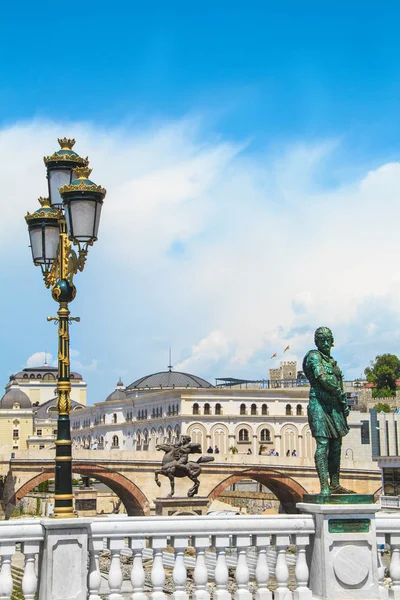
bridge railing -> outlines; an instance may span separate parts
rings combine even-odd
[[[40,600],[72,598],[79,600],[121,600],[128,597],[134,600],[211,600],[272,600],[272,591],[276,600],[312,600],[306,550],[316,529],[313,515],[295,515],[176,517],[122,517],[65,520],[61,519],[20,519],[0,523],[0,600],[22,597],[28,600]],[[400,600],[400,513],[377,513],[376,518],[376,541],[378,552],[378,573],[382,598],[389,597],[384,587],[385,573],[391,577],[390,599]]]
[[[108,575],[109,599],[116,600],[122,599],[123,575],[120,557],[126,555],[127,544],[132,552],[132,563],[130,567],[130,580],[133,600],[145,600],[145,591],[150,591],[150,599],[162,600],[170,596],[176,600],[188,600],[188,588],[196,600],[208,600],[210,596],[209,582],[216,600],[230,600],[232,589],[239,600],[266,600],[272,598],[269,587],[271,583],[276,588],[275,598],[283,600],[289,592],[289,562],[295,572],[291,587],[296,589],[296,600],[311,600],[311,593],[308,587],[309,573],[305,554],[310,536],[314,534],[314,521],[311,515],[298,516],[294,515],[276,516],[258,516],[223,517],[162,517],[111,519],[95,519],[90,526],[90,554],[89,599],[96,600],[103,591],[101,587],[102,579],[99,559],[105,542],[110,553],[110,565]],[[291,554],[291,560],[287,558],[287,547],[296,548],[296,560]],[[152,566],[146,577],[144,565],[152,557]],[[187,548],[192,548],[191,556],[187,556]],[[269,552],[271,543],[274,547],[274,552]]]

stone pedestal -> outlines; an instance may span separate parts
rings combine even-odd
[[[93,517],[97,516],[97,489],[90,487],[83,487],[81,488],[74,488],[74,492],[75,512],[78,517],[82,517],[89,516]]]
[[[56,520],[41,520],[45,531],[44,549],[40,564],[38,600],[87,600],[88,527],[89,523],[84,520],[69,519],[62,521],[62,525]]]
[[[379,600],[380,596],[379,591],[377,567],[377,555],[375,525],[375,513],[381,508],[374,504],[356,504],[298,503],[297,508],[302,512],[314,515],[316,532],[309,547],[307,555],[310,572],[309,586],[315,599],[330,600],[356,599],[361,600]],[[354,503],[357,497],[353,497]]]
[[[198,515],[206,515],[210,503],[210,499],[206,497],[195,497],[191,498],[185,497],[159,498],[155,498],[156,515],[160,516]]]

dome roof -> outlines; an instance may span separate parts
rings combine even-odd
[[[124,400],[128,399],[127,398],[127,396],[124,390],[118,389],[116,389],[107,397],[105,401]]]
[[[9,390],[3,397],[1,401],[0,408],[3,409],[9,409],[14,407],[14,404],[19,404],[20,408],[31,408],[31,402],[27,394],[22,391],[19,388],[15,387]]]
[[[126,389],[145,389],[176,388],[208,388],[213,387],[209,382],[197,376],[170,370],[167,371],[156,373],[143,377],[130,384]]]

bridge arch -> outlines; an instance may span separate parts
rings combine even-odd
[[[150,514],[150,503],[139,487],[127,478],[116,471],[112,471],[99,465],[87,464],[72,464],[72,471],[81,475],[97,479],[109,487],[120,499],[124,505],[129,516],[141,516]],[[13,494],[6,502],[7,506],[12,507],[16,506],[23,497],[42,482],[54,478],[54,466],[49,466],[40,473],[34,476],[26,482],[17,490]]]
[[[257,469],[248,469],[228,477],[221,482],[209,493],[208,498],[212,501],[216,499],[229,487],[233,484],[245,479],[252,479],[268,487],[280,502],[284,512],[291,514],[297,513],[296,503],[301,502],[304,494],[308,491],[295,480],[290,477],[286,473],[271,469],[255,470]]]

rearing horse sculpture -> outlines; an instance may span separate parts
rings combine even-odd
[[[180,478],[187,477],[195,484],[188,490],[187,497],[193,497],[198,491],[200,483],[198,478],[201,472],[200,464],[213,461],[215,457],[207,456],[201,456],[196,462],[188,460],[189,454],[199,454],[202,452],[200,443],[191,443],[191,438],[188,436],[183,436],[181,441],[175,444],[163,444],[156,446],[156,450],[161,450],[165,452],[162,462],[162,469],[155,471],[155,480],[158,486],[161,486],[158,476],[163,475],[169,478],[171,490],[167,497],[173,497],[175,490],[175,478]]]

